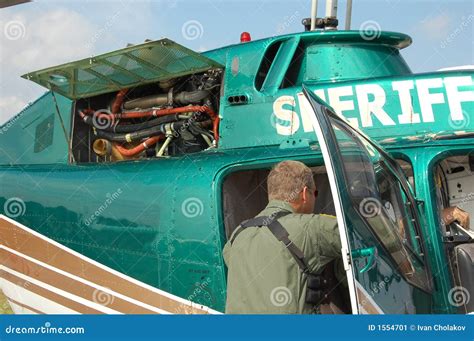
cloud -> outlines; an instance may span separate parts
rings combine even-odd
[[[4,12],[0,13],[0,62],[2,70],[0,74],[0,92],[2,97],[0,103],[0,125],[17,113],[20,109],[46,90],[20,78],[22,74],[50,66],[59,64],[76,59],[84,58],[92,54],[93,46],[88,46],[84,43],[93,36],[96,28],[87,18],[71,10],[63,9],[54,9],[46,11],[25,11],[11,15]]]
[[[429,38],[433,40],[440,40],[445,38],[447,32],[450,28],[453,21],[453,17],[445,13],[444,14],[440,14],[436,16],[429,16],[424,18],[420,23],[420,28],[423,33]]]
[[[0,100],[0,125],[7,121],[7,119],[14,115],[10,114],[12,113],[17,113],[27,105],[27,104],[28,103],[16,96],[8,96],[6,97],[1,97]]]
[[[16,39],[12,39],[5,33],[1,38],[2,45],[6,48],[2,52],[2,63],[7,62],[19,69],[26,69],[46,67],[51,65],[68,61],[72,58],[83,57],[89,56],[92,52],[91,48],[87,48],[84,42],[94,34],[95,28],[87,19],[74,11],[62,9],[59,9],[39,14],[35,13],[23,14],[15,16],[8,21],[1,17],[0,22],[4,28],[13,21],[23,24],[25,32],[24,37]]]

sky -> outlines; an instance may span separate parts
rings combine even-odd
[[[43,87],[19,77],[25,73],[122,48],[129,43],[137,44],[149,39],[154,40],[166,37],[196,51],[203,51],[237,43],[241,32],[249,31],[253,39],[303,31],[302,19],[310,16],[311,0],[305,0],[161,0],[53,0],[37,0],[32,2],[0,10],[0,126],[17,113],[26,105],[46,91]],[[406,33],[413,38],[413,45],[401,51],[414,73],[434,71],[443,68],[474,64],[474,0],[353,0],[352,29],[371,29]],[[346,0],[340,0],[338,18],[343,29]],[[319,0],[318,17],[325,12],[325,0]]]

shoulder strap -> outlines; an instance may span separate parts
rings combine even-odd
[[[289,234],[285,228],[278,221],[278,219],[291,213],[287,211],[280,211],[275,214],[271,216],[261,216],[251,219],[245,221],[240,224],[238,228],[233,235],[230,240],[231,245],[235,241],[236,237],[247,227],[258,227],[267,226],[270,231],[280,242],[282,242],[295,260],[298,265],[303,272],[306,273],[309,271],[308,265],[305,259],[304,254],[289,238]]]
[[[276,220],[273,220],[268,226],[269,229],[278,240],[282,242],[293,257],[302,271],[306,273],[309,269],[303,253],[289,238],[289,234],[285,228]]]

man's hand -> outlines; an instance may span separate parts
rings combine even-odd
[[[445,225],[448,225],[455,221],[456,221],[462,226],[466,229],[469,229],[470,225],[470,218],[468,213],[461,209],[457,207],[449,207],[444,209],[443,208],[442,216],[443,222],[444,220]]]

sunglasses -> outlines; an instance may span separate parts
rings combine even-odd
[[[318,190],[314,190],[313,193],[316,198],[318,195]],[[309,187],[305,187],[308,189],[309,191]]]

